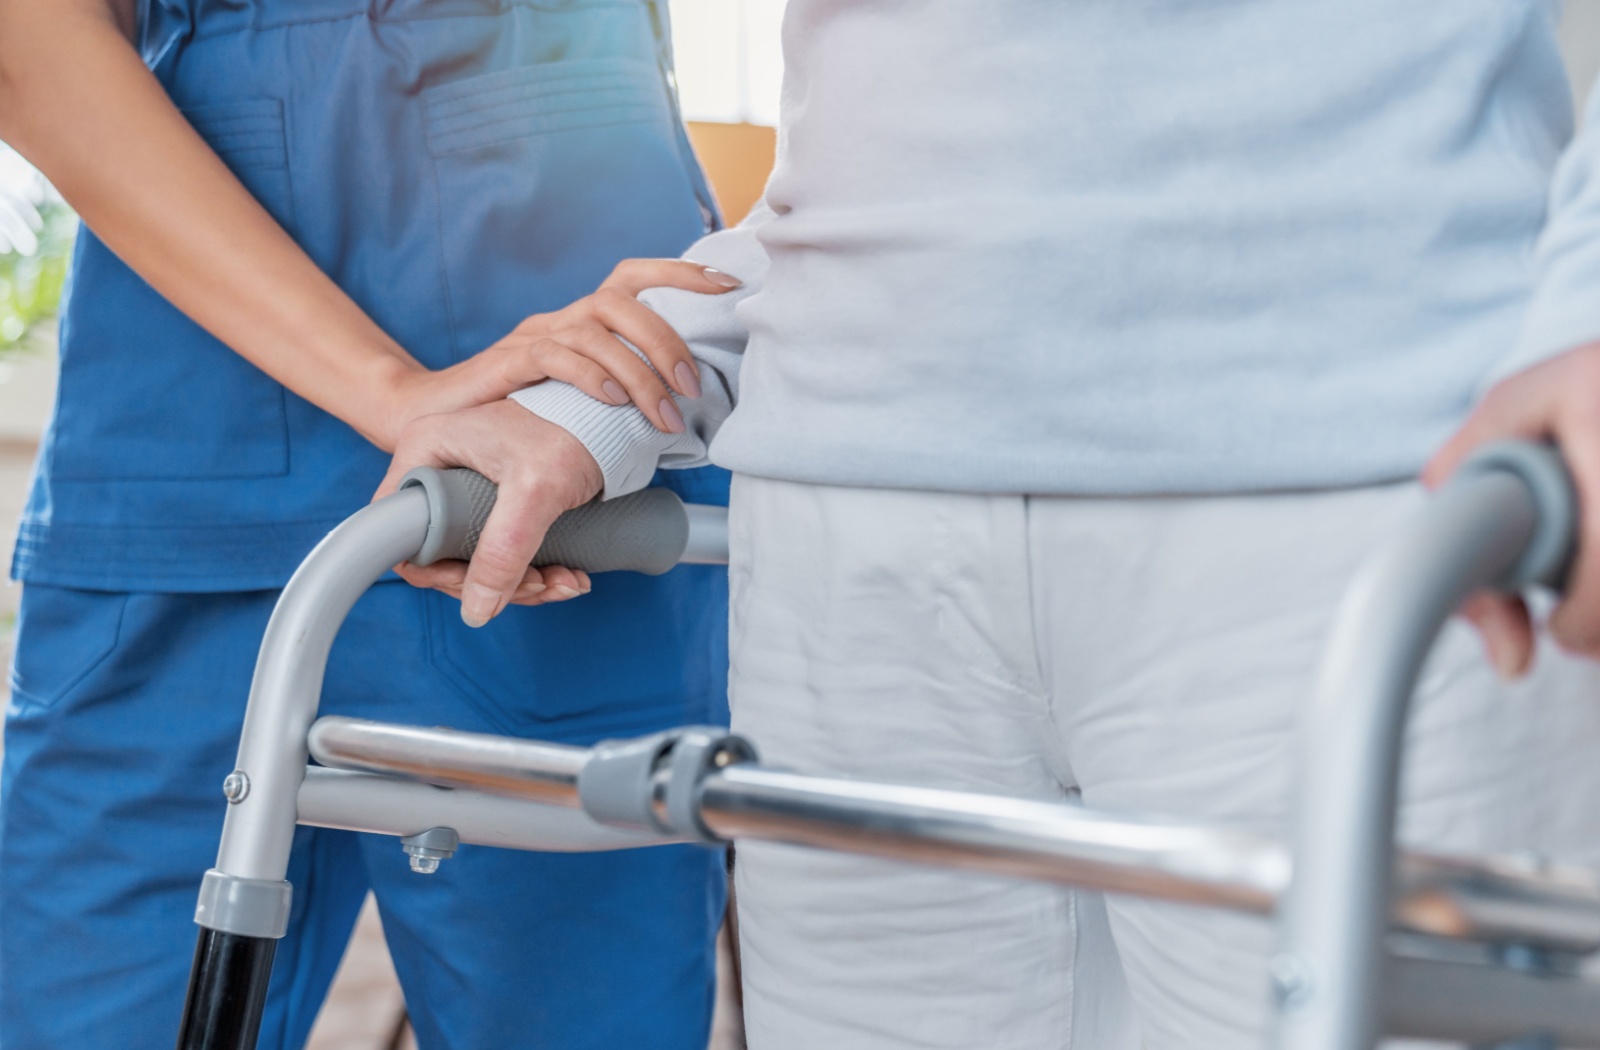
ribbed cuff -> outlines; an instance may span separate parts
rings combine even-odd
[[[549,380],[511,394],[510,399],[537,415],[572,433],[592,454],[602,470],[605,486],[602,499],[612,499],[645,488],[653,477],[662,454],[668,450],[677,436],[659,432],[639,410],[632,405],[612,406],[596,400],[570,384]]]

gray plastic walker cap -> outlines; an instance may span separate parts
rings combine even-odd
[[[1457,479],[1498,471],[1515,475],[1528,487],[1536,508],[1535,528],[1523,555],[1503,583],[1510,590],[1537,584],[1560,590],[1565,586],[1575,553],[1580,510],[1574,483],[1558,450],[1550,444],[1522,441],[1502,441],[1487,444],[1476,451],[1458,470]]]

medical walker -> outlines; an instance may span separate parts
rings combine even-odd
[[[1553,867],[1534,858],[1452,858],[1397,851],[1393,839],[1403,730],[1412,690],[1436,635],[1466,594],[1483,587],[1560,586],[1578,522],[1572,487],[1557,453],[1542,446],[1508,443],[1487,448],[1362,567],[1341,605],[1303,733],[1303,780],[1293,843],[1159,818],[971,793],[818,777],[761,765],[754,745],[721,728],[695,726],[588,747],[317,715],[324,668],[335,633],[358,597],[396,562],[469,557],[496,494],[492,483],[468,471],[413,471],[401,491],[354,514],[313,550],[285,588],[266,631],[252,685],[236,767],[223,786],[228,811],[216,866],[205,874],[195,917],[201,928],[178,1050],[254,1050],[276,941],[285,934],[292,893],[285,877],[296,823],[397,836],[417,872],[433,871],[462,843],[547,851],[612,850],[686,841],[713,844],[758,839],[1267,915],[1281,932],[1270,969],[1276,1000],[1276,1050],[1370,1050],[1382,1034],[1466,1041],[1476,1047],[1600,1047],[1600,983],[1579,972],[1584,959],[1600,951],[1600,873]],[[557,523],[535,563],[660,573],[680,562],[726,561],[726,518],[721,508],[684,507],[670,491],[654,489],[572,511]]]

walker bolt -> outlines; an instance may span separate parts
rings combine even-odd
[[[225,778],[223,785],[223,793],[229,804],[236,804],[244,800],[248,795],[250,788],[250,782],[246,773],[236,769]]]
[[[417,834],[406,836],[401,839],[403,851],[408,855],[411,870],[416,873],[431,874],[437,871],[442,860],[451,857],[459,845],[459,837],[456,831],[450,828],[436,827]]]

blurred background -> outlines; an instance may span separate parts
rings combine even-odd
[[[0,552],[8,559],[32,464],[54,400],[54,318],[77,220],[34,169],[0,143]],[[760,194],[772,163],[782,65],[779,31],[784,0],[671,0],[681,99],[691,134],[731,224],[743,216]],[[313,1050],[393,1050],[414,1045],[405,1021],[404,1005],[384,948],[381,929],[369,902],[311,1042]],[[1569,0],[1563,12],[1563,45],[1575,98],[1581,105],[1600,71],[1600,0]],[[711,1050],[738,1050],[744,1046],[736,996],[726,965]],[[8,667],[19,587],[0,585],[0,666]],[[8,696],[6,676],[0,676],[0,702]]]

